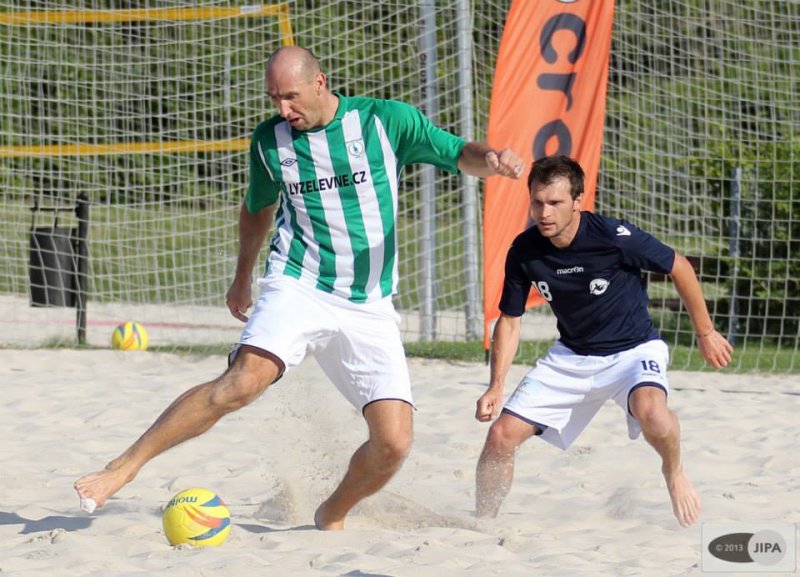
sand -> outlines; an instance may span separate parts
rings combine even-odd
[[[173,398],[192,385],[215,377],[224,368],[225,358],[92,350],[4,350],[0,350],[3,401],[0,405],[0,488],[0,572],[11,575],[85,576],[134,575],[257,575],[261,576],[314,575],[446,577],[450,575],[556,576],[592,575],[655,576],[701,575],[701,527],[703,523],[795,523],[800,511],[800,463],[795,446],[800,435],[800,383],[796,376],[672,372],[671,405],[682,421],[685,465],[705,504],[700,523],[682,530],[673,516],[656,455],[643,440],[628,441],[622,411],[608,403],[571,449],[562,452],[533,438],[519,450],[515,483],[496,520],[474,517],[474,469],[488,426],[473,419],[475,401],[485,388],[489,373],[485,365],[411,359],[416,404],[414,449],[404,467],[383,491],[356,507],[343,532],[319,532],[312,527],[313,510],[340,480],[350,455],[366,436],[363,422],[310,359],[248,407],[227,417],[209,432],[154,459],[135,479],[92,516],[81,511],[72,484],[77,477],[101,467],[134,440]],[[161,509],[174,493],[197,485],[215,490],[230,506],[233,523],[230,539],[221,547],[205,549],[169,546],[161,529]],[[526,367],[513,367],[506,392],[510,392]]]

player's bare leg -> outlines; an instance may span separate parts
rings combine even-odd
[[[271,355],[250,347],[242,347],[233,365],[222,375],[214,380],[194,387],[183,393],[162,413],[148,430],[120,456],[108,463],[104,469],[78,479],[74,485],[84,510],[91,512],[97,507],[102,507],[108,499],[134,478],[142,467],[153,458],[170,448],[201,434],[210,428],[223,416],[252,402],[276,379],[282,370],[282,363]]]
[[[662,459],[662,470],[672,503],[673,511],[679,523],[684,527],[688,527],[698,519],[701,511],[701,500],[687,476],[681,461],[680,438],[680,427],[677,417],[667,406],[665,392],[657,387],[646,386],[636,389],[631,395],[630,402],[631,412],[641,425],[645,438]]]
[[[507,413],[502,413],[492,425],[489,431],[477,466],[476,479],[476,514],[480,517],[497,517],[500,506],[511,488],[514,472],[515,454],[517,449],[524,441],[538,432],[535,427],[518,418]]]
[[[319,507],[314,516],[315,525],[322,530],[343,530],[346,516],[357,503],[381,489],[399,469],[409,452],[413,437],[412,408],[408,403],[397,400],[382,400],[368,404],[363,413],[369,428],[369,440],[359,447],[351,458],[347,472],[337,488]]]

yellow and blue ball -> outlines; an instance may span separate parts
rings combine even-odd
[[[148,335],[143,325],[137,322],[132,321],[128,321],[117,326],[112,333],[111,341],[111,345],[113,349],[128,351],[131,350],[146,350],[148,346]]]
[[[163,513],[163,526],[165,535],[170,544],[175,545],[187,543],[197,547],[218,546],[225,542],[230,533],[231,525],[230,512],[220,497],[210,490],[203,488],[191,488],[174,495],[168,503]]]

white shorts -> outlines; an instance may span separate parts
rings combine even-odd
[[[634,439],[641,433],[641,427],[631,414],[628,405],[629,395],[639,386],[656,386],[668,393],[667,369],[669,358],[668,347],[664,341],[652,340],[626,351],[607,356],[586,356],[577,354],[558,341],[548,352],[524,377],[514,392],[505,403],[503,411],[519,417],[543,430],[540,438],[565,450],[576,439],[607,400],[612,398],[626,413],[629,438]]]
[[[270,352],[284,362],[286,372],[300,364],[307,355],[313,354],[323,370],[348,401],[360,412],[369,403],[379,400],[396,399],[413,405],[409,374],[399,328],[399,318],[390,299],[369,303],[355,303],[306,286],[291,277],[281,276],[268,277],[260,280],[261,294],[240,338],[240,345],[248,345]]]

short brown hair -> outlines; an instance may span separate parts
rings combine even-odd
[[[531,193],[535,183],[546,185],[551,184],[555,179],[563,177],[569,179],[571,191],[571,196],[573,200],[577,199],[584,191],[584,171],[578,162],[564,155],[548,156],[536,160],[532,165],[528,180],[528,188]]]

